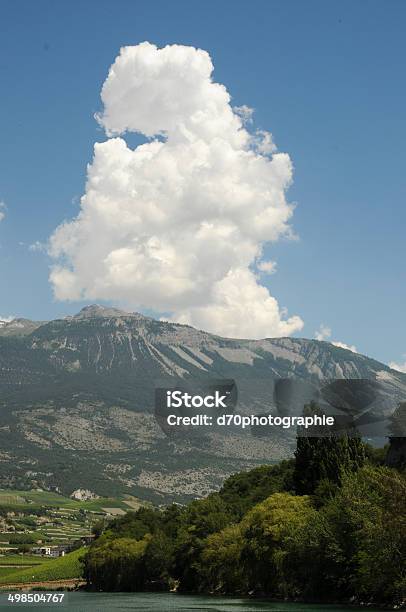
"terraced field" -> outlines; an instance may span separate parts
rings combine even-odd
[[[0,491],[0,506],[8,506],[15,508],[30,506],[32,508],[38,508],[44,506],[75,510],[81,509],[89,511],[103,512],[103,508],[120,508],[124,510],[128,510],[128,506],[124,500],[109,498],[101,498],[85,501],[80,501],[51,492],[47,491],[38,491],[36,490],[30,491],[8,490],[4,489]]]
[[[34,574],[33,570],[46,561],[49,568],[58,568],[60,558],[52,558],[63,551],[66,553],[79,545],[87,545],[91,540],[94,528],[97,523],[106,521],[110,517],[133,511],[143,505],[137,498],[129,495],[121,499],[105,498],[83,501],[73,499],[51,492],[40,490],[25,491],[0,489],[0,579],[7,579],[19,568],[26,568],[30,577]],[[51,551],[44,551],[44,547],[50,547]],[[47,557],[41,556],[47,552]],[[34,557],[31,552],[37,553]]]

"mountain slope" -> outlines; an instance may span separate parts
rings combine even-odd
[[[21,336],[26,335],[32,333],[36,329],[45,323],[44,321],[39,322],[26,319],[22,318],[16,318],[9,321],[0,321],[0,337],[3,336],[5,337],[10,336]]]
[[[315,382],[321,379],[366,378],[381,381],[386,393],[396,400],[406,397],[406,376],[364,356],[315,340],[285,338],[254,341],[225,339],[186,326],[160,321],[141,315],[93,305],[85,308],[78,315],[37,325],[28,333],[9,335],[0,334],[0,442],[1,446],[0,485],[60,487],[66,494],[79,487],[90,488],[100,494],[131,493],[157,501],[201,495],[218,486],[227,474],[262,463],[275,461],[292,453],[294,440],[290,434],[258,436],[236,430],[202,432],[184,439],[167,439],[154,419],[154,393],[156,385],[227,378],[236,379],[239,395],[238,412],[248,414],[268,413],[273,407],[273,392],[275,380],[286,377]]]

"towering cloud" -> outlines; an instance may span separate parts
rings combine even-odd
[[[259,276],[270,264],[261,262],[263,245],[289,235],[292,206],[286,201],[285,192],[292,178],[292,164],[287,154],[277,152],[270,134],[262,131],[248,132],[252,112],[246,107],[232,108],[226,87],[212,81],[213,64],[207,52],[190,47],[173,45],[160,49],[148,42],[122,49],[110,70],[101,92],[103,111],[96,117],[109,138],[104,142],[95,144],[93,161],[88,168],[86,191],[81,200],[81,211],[75,219],[58,227],[50,239],[50,254],[56,260],[50,276],[57,299],[105,299],[166,314],[172,320],[191,324],[222,335],[258,337],[288,335],[300,329],[303,324],[298,316],[288,317],[265,287],[259,283]],[[146,137],[148,142],[131,149],[121,135],[133,131]]]

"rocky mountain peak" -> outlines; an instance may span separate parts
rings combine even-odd
[[[71,318],[76,319],[104,318],[128,317],[135,316],[139,316],[134,313],[130,313],[123,310],[112,307],[104,306],[97,304],[91,304],[81,309],[79,313],[78,313]]]

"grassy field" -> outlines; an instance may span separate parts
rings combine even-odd
[[[78,559],[84,554],[86,549],[83,547],[64,556],[53,560],[48,560],[38,565],[29,568],[21,569],[17,569],[4,575],[0,574],[0,586],[6,584],[11,584],[35,582],[59,580],[65,579],[80,578],[82,575],[82,565]]]
[[[0,556],[0,567],[4,566],[15,565],[37,565],[43,563],[43,558],[35,555],[25,554],[12,554],[10,555]]]
[[[22,571],[20,570],[19,570],[15,567],[0,566],[0,580],[4,577],[15,573],[17,569],[17,571]]]

